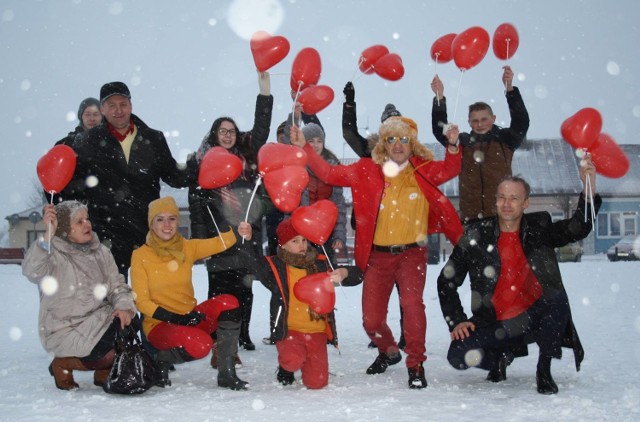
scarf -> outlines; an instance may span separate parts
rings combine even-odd
[[[185,262],[185,255],[183,251],[184,238],[178,231],[171,239],[166,241],[159,238],[153,231],[149,231],[146,238],[146,244],[153,249],[153,250],[159,257],[164,258],[168,257],[171,259],[175,259],[183,263]]]

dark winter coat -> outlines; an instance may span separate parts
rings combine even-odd
[[[529,125],[529,116],[518,88],[514,87],[512,91],[506,93],[507,102],[509,107],[511,118],[510,128],[501,128],[495,124],[487,134],[460,133],[459,137],[462,148],[462,170],[459,176],[459,203],[460,215],[463,220],[469,220],[496,215],[495,200],[498,185],[503,178],[512,174],[511,165],[514,151],[521,145],[525,138]],[[443,146],[447,147],[448,141],[442,130],[443,125],[447,123],[446,97],[438,101],[434,99],[432,111],[432,128],[434,136]]]
[[[480,327],[492,325],[496,322],[495,310],[492,303],[492,298],[501,270],[499,253],[497,247],[500,232],[497,217],[491,217],[471,223],[465,227],[465,232],[439,276],[437,284],[440,303],[443,315],[451,332],[461,322],[469,321]],[[586,207],[582,194],[576,211],[570,219],[552,222],[550,214],[546,212],[539,212],[524,214],[520,228],[520,238],[525,255],[544,292],[551,290],[565,291],[554,248],[583,239],[589,234],[592,228],[591,207]],[[573,348],[578,371],[584,354],[576,329],[570,316],[561,346]],[[463,283],[468,273],[471,282],[472,316],[468,318],[461,303],[457,290]],[[523,356],[527,354],[527,344],[522,344],[513,351],[516,356]],[[599,209],[601,202],[600,195],[595,195],[595,211]],[[585,223],[585,212],[588,218]]]
[[[73,193],[73,198],[67,198],[87,201],[94,229],[103,243],[111,244],[111,249],[118,265],[121,270],[130,266],[131,253],[135,247],[144,244],[148,228],[148,203],[160,197],[160,180],[176,188],[187,186],[189,179],[195,177],[195,171],[184,166],[179,166],[173,157],[163,133],[150,128],[137,116],[131,115],[137,130],[137,135],[131,146],[130,157],[128,163],[119,142],[110,132],[105,121],[85,134],[74,146],[77,157],[77,166],[70,189]],[[94,187],[87,187],[87,181],[98,182]],[[86,179],[92,176],[96,179]]]
[[[253,232],[252,240],[243,243],[237,229],[239,222],[244,221],[252,193],[259,176],[256,163],[249,161],[249,157],[243,156],[237,147],[239,143],[250,145],[250,149],[255,153],[267,142],[270,130],[273,101],[273,96],[258,95],[256,102],[254,125],[250,131],[238,133],[236,144],[228,152],[240,157],[245,165],[244,170],[240,177],[225,187],[213,189],[203,189],[199,187],[196,181],[189,186],[189,205],[191,224],[191,238],[210,238],[219,234],[212,219],[212,214],[220,231],[225,232],[231,227],[239,240],[236,245],[224,252],[216,255],[206,261],[208,272],[216,272],[247,268],[246,262],[238,253],[239,249],[249,248],[257,259],[262,256],[261,225],[262,217],[271,206],[270,202],[263,187],[259,189],[253,201],[247,222],[251,223]],[[223,199],[225,194],[233,194],[240,203],[239,210],[232,207]],[[199,151],[213,147],[214,145],[203,145]],[[193,157],[194,165],[199,167],[198,157]]]
[[[343,103],[342,126],[343,137],[352,150],[360,157],[364,157],[367,158],[372,156],[368,145],[368,140],[360,135],[357,128],[357,122],[356,103],[350,103],[347,102]]]

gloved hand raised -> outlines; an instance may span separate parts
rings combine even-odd
[[[355,101],[355,90],[353,85],[351,81],[348,81],[343,90],[343,92],[345,96],[345,101],[348,103],[354,103]]]
[[[194,326],[198,324],[206,319],[206,315],[200,312],[194,310],[188,313],[183,315],[179,314],[169,311],[162,307],[158,307],[154,313],[152,317],[156,319],[174,324],[186,326]]]

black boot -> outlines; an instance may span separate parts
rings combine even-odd
[[[253,294],[250,288],[244,290],[240,298],[241,324],[239,338],[239,346],[248,351],[252,351],[255,350],[255,345],[252,341],[249,334],[249,326],[251,318],[253,299]]]
[[[171,382],[169,378],[168,373],[173,364],[188,362],[193,360],[193,357],[187,353],[184,349],[180,347],[157,351],[156,360],[160,370],[160,378],[155,385],[159,387],[171,386]]]
[[[501,353],[498,357],[493,363],[491,368],[487,376],[486,380],[495,383],[504,381],[507,379],[506,372],[507,367],[509,363],[509,358],[506,353]]]
[[[240,328],[240,321],[220,320],[217,332],[218,372],[217,382],[219,387],[228,388],[234,390],[247,390],[248,383],[238,378],[236,374],[234,358],[238,350],[238,339]]]
[[[366,373],[369,374],[380,374],[385,372],[388,366],[396,364],[400,362],[402,358],[400,351],[392,355],[388,355],[381,352],[376,358],[374,362],[368,367]]]
[[[553,394],[557,394],[559,390],[558,389],[557,385],[553,379],[550,372],[551,358],[549,357],[540,357],[538,363],[536,375],[537,389],[538,393],[548,395]]]
[[[427,382],[425,377],[423,365],[419,364],[414,367],[408,368],[408,376],[409,374],[408,382],[409,388],[414,389],[421,389],[427,387]]]
[[[290,385],[294,383],[295,381],[294,373],[286,370],[284,369],[280,366],[278,366],[277,377],[277,381],[281,384],[287,386],[285,385]]]

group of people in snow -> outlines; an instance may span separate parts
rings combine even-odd
[[[176,162],[162,133],[149,127],[132,112],[131,91],[122,81],[103,84],[99,100],[89,97],[80,104],[78,128],[60,142],[72,147],[78,159],[73,180],[44,209],[45,234],[30,246],[23,263],[23,274],[40,289],[39,329],[42,345],[54,357],[49,368],[58,389],[77,389],[72,370],[94,370],[94,384],[103,385],[115,357],[115,331],[129,324],[141,327],[142,340],[162,371],[157,386],[170,387],[169,371],[176,365],[211,355],[211,366],[218,369],[217,386],[237,390],[247,390],[249,383],[238,378],[239,348],[255,350],[249,331],[253,299],[252,282],[258,280],[271,291],[269,336],[262,341],[276,346],[278,353],[277,381],[284,385],[295,384],[295,373],[300,371],[302,383],[311,390],[326,387],[329,379],[328,343],[338,346],[334,311],[319,314],[294,294],[295,284],[308,275],[325,271],[335,285],[353,286],[362,283],[362,324],[378,354],[365,374],[380,374],[401,361],[404,351],[410,389],[422,389],[428,385],[425,373],[427,324],[423,294],[426,282],[428,233],[443,233],[455,248],[436,281],[442,311],[452,336],[447,359],[456,370],[476,367],[488,370],[488,381],[504,382],[508,365],[534,342],[540,347],[536,376],[538,393],[553,394],[559,390],[550,373],[551,359],[561,357],[561,347],[572,347],[578,371],[584,355],[573,321],[553,248],[587,237],[601,201],[595,190],[595,169],[587,155],[579,171],[585,187],[573,216],[554,223],[547,212],[525,214],[531,190],[527,182],[510,171],[513,154],[525,138],[530,119],[509,65],[504,67],[502,79],[511,116],[510,128],[499,128],[490,105],[480,102],[469,105],[469,134],[448,122],[443,82],[436,76],[433,80],[432,133],[446,151],[441,161],[419,140],[417,124],[390,104],[384,110],[378,132],[365,138],[357,132],[355,90],[351,81],[345,85],[342,126],[344,139],[361,159],[344,166],[325,146],[325,132],[316,115],[304,115],[299,104],[278,128],[277,141],[305,149],[310,180],[300,205],[330,198],[340,210],[326,256],[295,229],[290,218],[276,209],[263,187],[250,200],[258,179],[257,152],[269,139],[273,104],[269,73],[260,71],[253,129],[242,132],[231,117],[216,118],[197,151],[183,165]],[[221,147],[242,160],[241,176],[223,188],[205,189],[198,185],[198,172],[205,154],[213,147]],[[331,264],[346,250],[346,207],[342,190],[349,186],[353,199],[352,225],[355,230],[355,265],[338,267]],[[186,240],[179,230],[180,211],[174,197],[160,197],[160,180],[175,188],[187,188],[192,237]],[[192,269],[195,262],[205,258],[209,285],[207,299],[198,301],[193,290]],[[398,293],[402,317],[400,342],[387,324],[388,305],[394,286]],[[459,211],[437,187],[457,176],[459,181]],[[471,316],[466,314],[457,292],[468,274],[472,291]],[[263,256],[261,235],[263,216],[267,224],[269,253]]]

